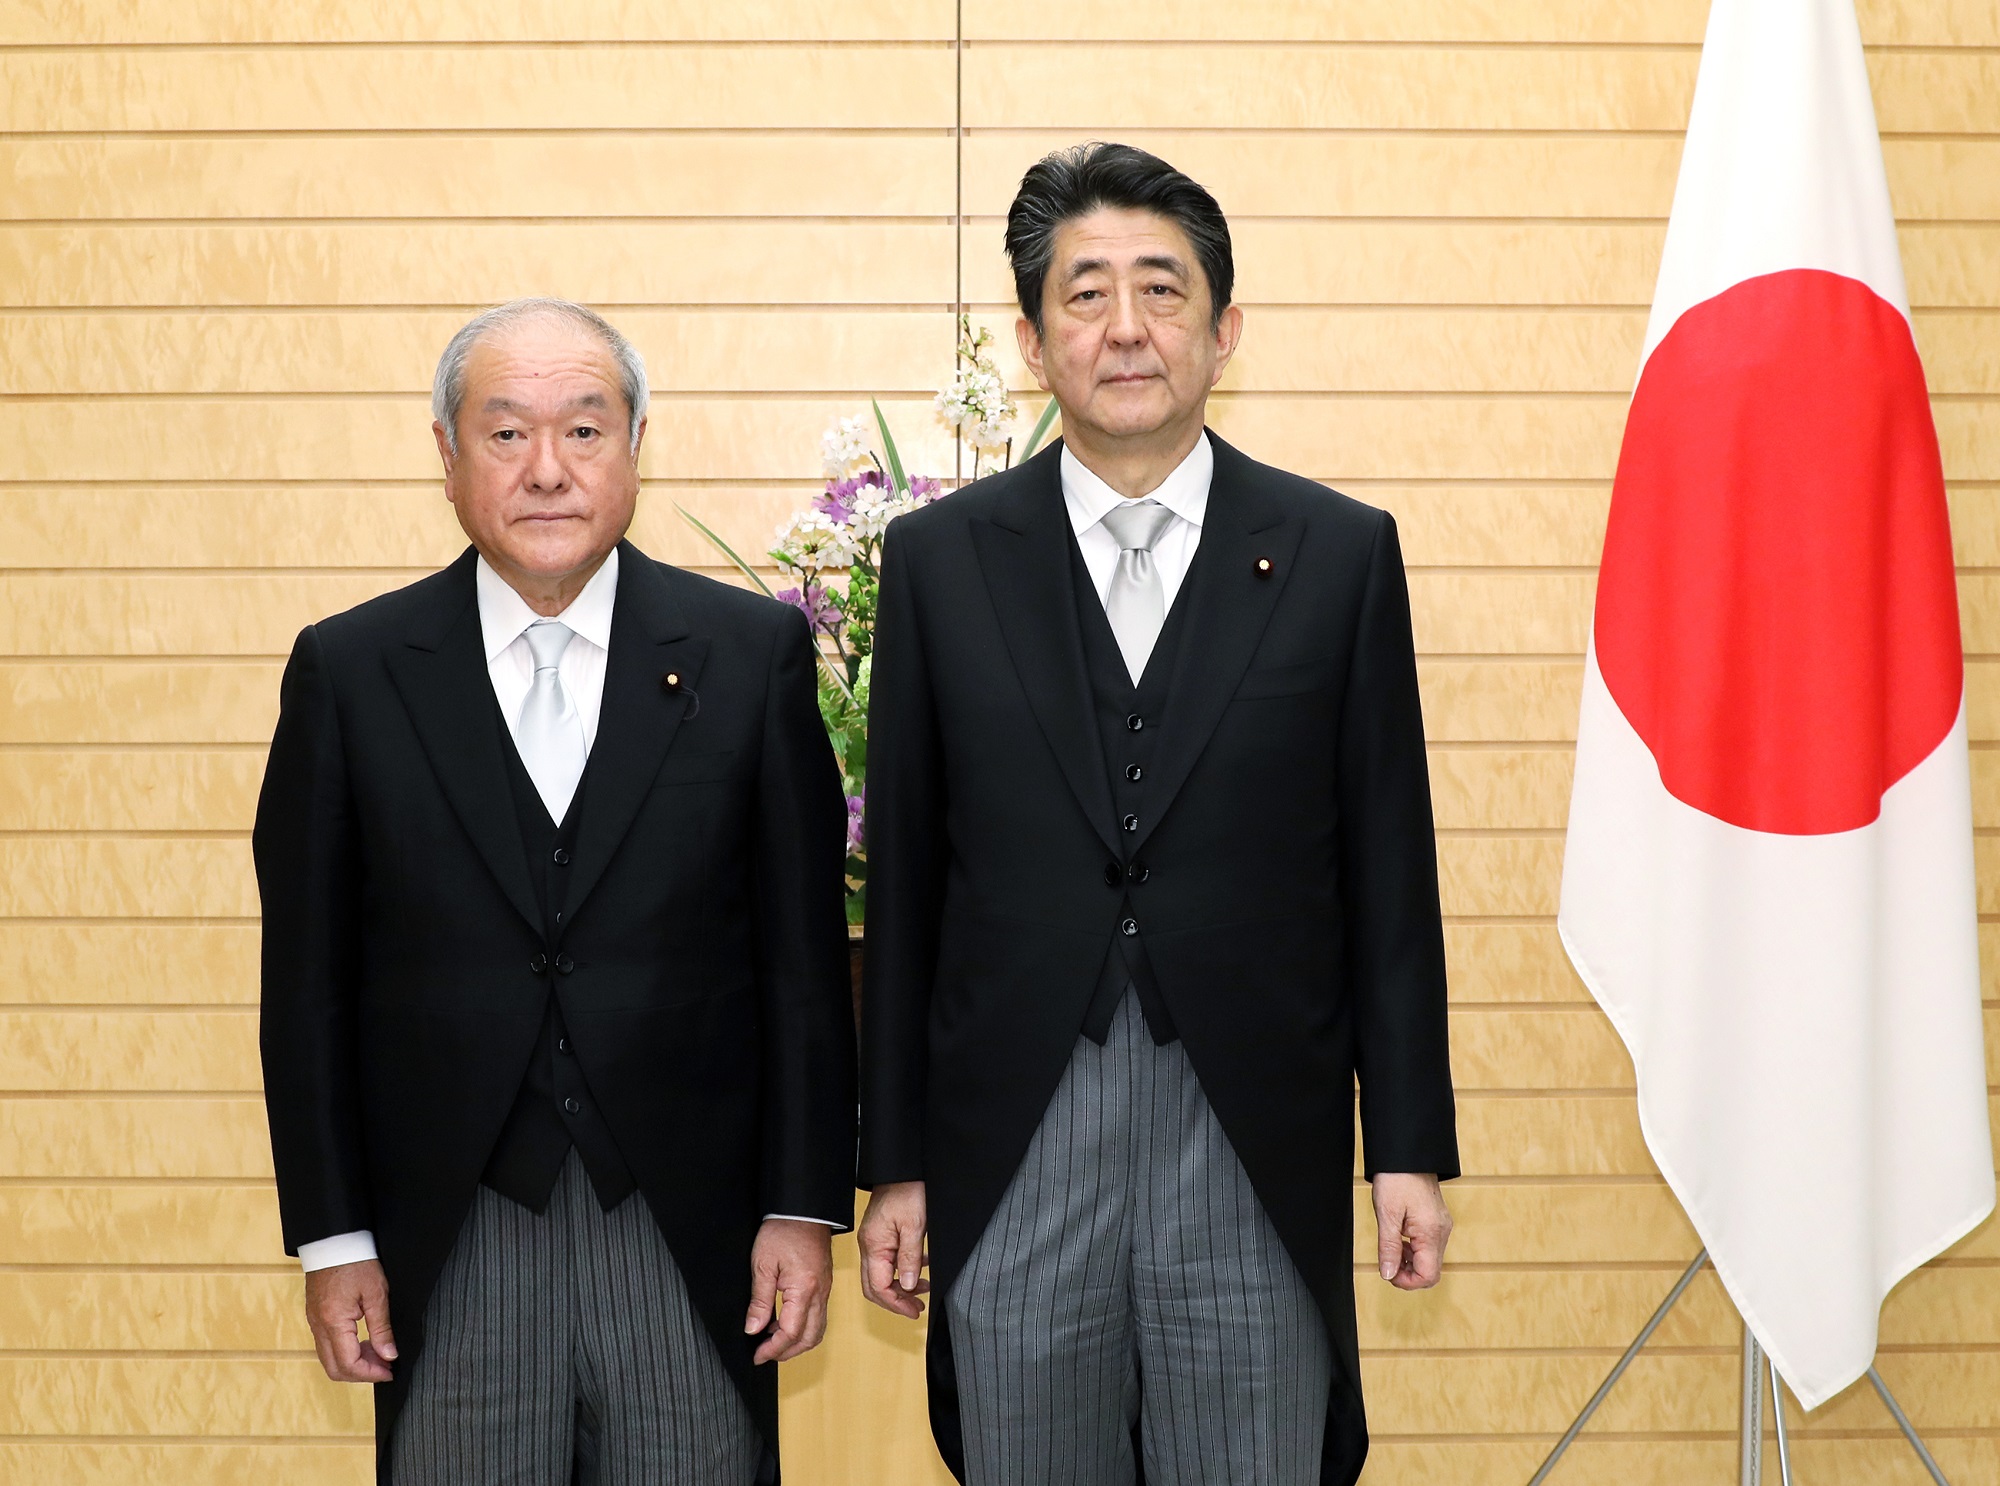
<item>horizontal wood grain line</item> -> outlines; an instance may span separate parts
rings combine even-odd
[[[1088,46],[1042,46],[995,41],[970,46],[965,53],[962,110],[967,127],[1022,122],[1045,128],[1092,132],[1112,124],[1182,128],[1253,123],[1273,127],[1362,124],[1372,127],[1674,129],[1685,127],[1698,57],[1691,49],[1413,47],[1399,50],[1247,44],[1213,48],[1125,42]],[[1954,49],[1931,52],[1875,54],[1868,59],[1878,118],[1884,129],[1988,134],[2000,128],[2000,58]],[[1115,100],[1092,81],[1114,57],[1120,84]]]
[[[951,50],[939,47],[834,48],[743,45],[696,48],[582,44],[557,48],[492,49],[437,47],[121,51],[106,49],[0,52],[0,131],[259,128],[477,128],[486,125],[725,127],[949,126],[954,122],[955,62]],[[892,69],[895,87],[855,87],[856,74]]]

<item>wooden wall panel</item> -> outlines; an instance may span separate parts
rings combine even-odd
[[[1696,1245],[1643,1146],[1625,1052],[1564,957],[1552,926],[1594,566],[1675,173],[1707,0],[1159,1],[1139,11],[1104,0],[746,0],[723,6],[641,0],[278,0],[18,0],[0,9],[0,957],[0,1416],[0,1477],[71,1486],[169,1481],[357,1486],[369,1477],[367,1396],[320,1380],[298,1317],[296,1269],[279,1253],[256,1050],[257,906],[247,841],[283,656],[301,624],[446,563],[463,544],[438,489],[425,400],[434,354],[471,308],[518,293],[562,293],[604,306],[645,353],[657,389],[636,540],[667,560],[717,570],[679,505],[754,552],[814,483],[820,427],[879,395],[918,465],[948,467],[927,399],[948,371],[956,299],[1001,334],[1001,365],[1024,391],[998,223],[1021,171],[1044,150],[1088,136],[1130,138],[1185,166],[1230,210],[1249,333],[1214,410],[1224,437],[1395,512],[1409,562],[1438,821],[1466,1177],[1452,1274],[1436,1293],[1405,1297],[1370,1279],[1365,1224],[1355,1230],[1364,1367],[1377,1437],[1366,1486],[1523,1480]],[[1913,303],[1952,490],[1973,735],[1989,1059],[2000,1055],[2000,7],[1991,0],[1859,0]],[[830,1344],[782,1375],[789,1478],[808,1486],[944,1486],[924,1428],[919,1332],[861,1305],[845,1240]],[[1882,1364],[1956,1481],[2000,1480],[1999,1231],[1989,1224],[1900,1288],[1884,1311]],[[1566,1467],[1565,1479],[1673,1486],[1730,1469],[1736,1320],[1705,1275]],[[1796,1422],[1803,1478],[1848,1486],[1921,1480],[1865,1391]]]

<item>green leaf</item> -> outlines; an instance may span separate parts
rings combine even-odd
[[[871,399],[871,405],[883,443],[885,456],[894,490],[899,496],[908,496],[910,486],[898,450],[878,400]]]
[[[775,597],[774,592],[759,574],[742,559],[729,545],[706,525],[676,502],[675,507],[678,514],[701,534],[748,578],[766,597]]]
[[[1059,408],[1055,398],[1050,398],[1034,428],[1027,439],[1020,456],[1023,462],[1032,457],[1058,416]]]

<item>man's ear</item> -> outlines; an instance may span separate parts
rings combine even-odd
[[[1035,378],[1041,390],[1048,392],[1050,385],[1044,371],[1042,337],[1027,316],[1020,316],[1016,322],[1017,341],[1022,358]]]
[[[444,423],[433,420],[432,429],[444,470],[447,500],[452,499],[451,486],[451,479],[458,457],[453,453]]]
[[[1216,327],[1217,356],[1211,386],[1219,382],[1240,342],[1244,320],[1243,312],[1239,306],[1232,304],[1223,311]]]
[[[640,452],[649,421],[648,416],[642,415],[631,438],[630,445],[630,456],[635,467],[637,466]]]

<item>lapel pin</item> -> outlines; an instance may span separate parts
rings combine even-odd
[[[1273,561],[1267,557],[1260,557],[1255,561],[1254,568],[1257,577],[1261,579],[1268,579],[1273,575],[1275,568]]]

